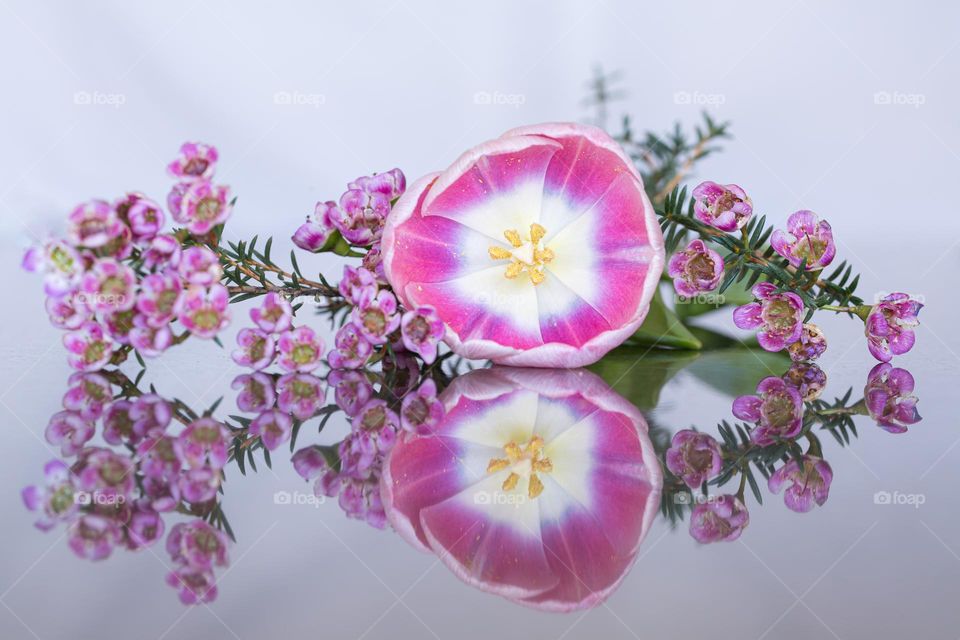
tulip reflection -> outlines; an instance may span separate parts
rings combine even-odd
[[[455,379],[441,396],[446,416],[425,433],[404,433],[383,465],[382,495],[387,517],[396,530],[415,547],[435,553],[460,579],[475,587],[539,609],[565,611],[593,607],[603,601],[624,579],[657,512],[663,478],[644,418],[634,406],[611,390],[600,378],[588,372],[498,368],[471,372]]]

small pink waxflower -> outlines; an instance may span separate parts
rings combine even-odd
[[[41,516],[35,523],[36,527],[43,531],[49,531],[59,522],[70,521],[79,508],[75,496],[76,491],[67,465],[59,460],[52,460],[44,466],[44,486],[27,486],[22,491],[22,498],[25,505],[30,511],[40,512]]]
[[[230,316],[228,308],[229,302],[229,294],[227,288],[219,284],[215,284],[208,288],[198,285],[194,285],[188,288],[183,298],[182,306],[178,316],[181,323],[196,337],[207,339],[215,337],[217,333],[228,325]]]
[[[321,448],[316,445],[311,445],[300,449],[295,452],[291,458],[291,462],[296,472],[307,481],[314,479],[330,469],[326,458]]]
[[[150,274],[142,279],[140,292],[137,298],[136,305],[137,310],[143,315],[147,325],[154,327],[161,327],[166,325],[178,315],[183,294],[183,286],[179,277],[171,272]]]
[[[373,273],[377,280],[378,284],[388,284],[383,259],[381,242],[377,241],[371,246],[363,257],[361,261],[364,268]]]
[[[694,297],[700,293],[713,291],[719,284],[724,272],[724,261],[718,253],[707,247],[703,240],[697,239],[690,242],[685,250],[674,254],[668,262],[668,275],[673,278],[673,282],[675,289],[680,296]]]
[[[389,335],[399,327],[402,318],[397,314],[397,301],[394,295],[386,290],[381,290],[375,297],[365,300],[351,312],[351,321],[365,338],[373,344],[382,344],[388,341]]]
[[[181,501],[180,491],[174,476],[170,479],[151,476],[145,476],[143,480],[143,492],[145,499],[149,500],[150,507],[161,513],[168,513],[176,509],[179,505]]]
[[[883,298],[880,302],[872,307],[865,321],[865,333],[867,337],[869,351],[880,362],[889,362],[893,356],[906,353],[914,346],[916,337],[913,328],[919,325],[918,314],[924,305],[912,299],[905,293],[891,293]]]
[[[142,437],[156,437],[164,434],[165,430],[171,423],[173,415],[170,405],[160,395],[152,394],[142,394],[134,400],[130,411],[130,415],[134,422],[134,432]]]
[[[437,398],[437,388],[435,383],[432,379],[428,379],[414,391],[409,393],[403,398],[400,413],[400,426],[406,432],[423,435],[430,434],[443,418],[445,414],[443,403]]]
[[[42,245],[30,248],[24,255],[22,262],[22,266],[26,271],[44,274],[44,292],[52,298],[59,299],[74,291],[79,285],[85,269],[81,255],[71,246],[60,240],[50,240]]]
[[[314,375],[307,373],[291,373],[281,376],[276,382],[276,404],[280,410],[302,421],[312,418],[322,406],[326,397],[326,391],[321,379]]]
[[[225,567],[228,563],[228,541],[224,534],[204,521],[198,519],[185,523],[178,523],[171,530],[166,543],[166,547],[172,561],[178,565],[184,565],[209,570],[215,567]]]
[[[831,227],[828,222],[820,220],[813,211],[802,210],[794,213],[788,218],[786,232],[777,228],[773,233],[769,244],[793,266],[799,268],[805,262],[807,271],[820,270],[831,263],[836,253],[836,246],[833,239]]]
[[[107,337],[103,327],[96,322],[88,321],[77,330],[67,333],[63,338],[63,343],[68,352],[68,364],[79,371],[95,371],[101,369],[108,364],[113,354],[113,346],[111,340]]]
[[[373,345],[365,338],[357,327],[351,322],[347,322],[337,332],[334,343],[335,348],[327,355],[328,364],[334,369],[356,369],[364,366],[373,352]]]
[[[717,542],[727,542],[736,540],[749,523],[749,514],[746,507],[740,499],[732,495],[721,495],[697,504],[692,510],[689,530],[692,537],[698,542],[702,544]]]
[[[391,208],[390,198],[385,194],[378,192],[367,192],[360,189],[350,189],[341,196],[338,208],[330,212],[331,219],[344,238],[352,244],[364,246],[369,245],[380,237],[387,216]]]
[[[765,350],[774,352],[782,350],[788,345],[801,339],[803,325],[804,307],[802,299],[792,292],[777,293],[776,285],[768,282],[760,282],[753,287],[752,292],[757,301],[738,307],[734,312],[734,322],[737,327],[743,329],[760,329],[757,336],[760,346]]]
[[[907,431],[909,426],[918,422],[922,419],[917,409],[918,398],[912,394],[916,385],[913,376],[905,369],[895,368],[888,363],[880,363],[870,371],[864,391],[864,401],[869,415],[883,429],[891,433],[902,433]]]
[[[164,522],[161,516],[150,504],[150,500],[138,500],[134,507],[127,525],[124,529],[127,547],[132,550],[142,549],[152,545],[162,538],[165,530]]]
[[[277,344],[279,355],[279,364],[285,370],[291,372],[308,372],[312,371],[320,366],[324,352],[324,344],[322,338],[309,327],[304,326],[284,332],[279,338]]]
[[[98,373],[87,373],[79,372],[72,374],[68,380],[68,390],[63,398],[63,407],[69,411],[77,413],[86,420],[94,422],[102,415],[106,406],[111,402],[113,397],[112,388],[108,380]]]
[[[91,268],[84,275],[81,281],[79,296],[92,311],[108,312],[133,309],[136,301],[134,293],[137,281],[135,272],[129,267],[111,258],[101,258],[96,261]]]
[[[275,291],[271,291],[264,296],[261,306],[250,310],[250,318],[262,331],[273,334],[285,332],[291,328],[293,312],[290,302],[283,296]]]
[[[130,345],[130,335],[134,327],[137,314],[135,309],[102,313],[103,319],[102,323],[109,337],[116,342],[122,345]]]
[[[686,429],[677,432],[673,437],[671,446],[667,451],[665,457],[667,468],[676,476],[682,479],[689,488],[695,490],[700,488],[703,483],[719,474],[723,461],[722,452],[716,440],[708,434],[698,432],[691,429]]]
[[[174,339],[172,331],[168,325],[157,327],[151,325],[146,317],[139,315],[133,319],[133,326],[129,334],[129,344],[142,356],[148,358],[154,358],[159,356],[172,346]]]
[[[273,336],[260,330],[251,328],[244,328],[237,334],[237,344],[239,348],[232,353],[232,360],[241,366],[249,367],[255,370],[261,370],[272,364],[276,353],[276,344]]]
[[[293,426],[293,422],[289,414],[279,410],[273,409],[262,413],[250,423],[249,432],[251,436],[259,436],[266,450],[273,451],[290,439]]]
[[[751,440],[760,447],[771,445],[778,439],[788,439],[797,436],[803,428],[803,402],[799,391],[778,377],[767,377],[757,385],[757,395],[747,395],[736,398],[733,404],[733,413],[737,418],[759,425],[751,431]]]
[[[69,457],[76,455],[94,435],[94,425],[83,418],[78,414],[68,411],[61,411],[51,417],[45,431],[45,438],[49,444],[60,447],[62,456]]]
[[[178,590],[178,596],[181,603],[188,606],[213,602],[218,594],[215,577],[212,571],[197,568],[190,565],[183,565],[168,573],[165,580],[168,585]]]
[[[693,189],[692,195],[695,200],[694,205],[694,214],[698,220],[722,231],[733,231],[744,227],[753,213],[752,202],[741,187],[734,184],[722,185],[706,180]]]
[[[293,244],[306,251],[317,253],[325,246],[331,234],[335,229],[333,221],[334,214],[339,215],[337,203],[331,201],[317,202],[313,216],[308,216],[305,222],[297,229],[292,237]]]
[[[192,246],[183,251],[178,267],[179,274],[187,283],[208,286],[219,282],[224,273],[217,254],[208,248],[201,246]]]
[[[79,328],[85,322],[91,319],[92,313],[78,297],[77,294],[70,294],[60,298],[48,297],[45,304],[49,319],[52,325],[57,328],[67,330],[73,330]]]
[[[785,504],[790,510],[800,513],[806,513],[813,509],[815,504],[821,506],[827,501],[833,476],[832,469],[826,461],[818,457],[810,455],[803,455],[800,461],[792,458],[785,464],[771,475],[768,481],[768,488],[773,493],[779,493],[785,484],[789,483],[784,495]]]
[[[364,521],[368,524],[378,529],[383,529],[386,525],[387,519],[382,500],[380,486],[380,479],[377,474],[373,474],[368,478],[339,478],[335,485],[339,491],[338,503],[348,517],[354,519]]]
[[[68,546],[78,557],[95,561],[104,559],[110,556],[114,548],[122,542],[122,532],[118,523],[110,518],[93,514],[88,514],[82,516],[72,523],[68,530]]]
[[[215,498],[222,481],[222,474],[220,470],[207,467],[201,467],[181,471],[177,478],[177,486],[179,494],[185,501],[195,505],[209,502]]]
[[[399,168],[395,168],[389,171],[369,176],[363,176],[356,179],[348,184],[348,189],[358,189],[368,193],[379,193],[385,195],[389,200],[394,200],[404,193],[406,186],[406,177]]]
[[[216,185],[204,180],[199,180],[188,185],[183,193],[178,212],[173,215],[177,221],[183,223],[189,232],[195,235],[203,235],[209,232],[218,225],[226,221],[231,212],[229,187],[222,185]]]
[[[181,245],[175,236],[168,234],[160,234],[152,239],[143,254],[144,267],[149,270],[156,271],[160,271],[169,268],[174,269],[178,267],[182,253]]]
[[[214,175],[218,154],[217,150],[214,146],[195,142],[186,142],[181,146],[178,157],[168,165],[168,171],[172,177],[188,181],[211,179]]]
[[[131,497],[135,486],[135,471],[134,464],[130,458],[108,449],[96,447],[88,447],[82,451],[78,459],[77,488],[85,494],[86,503],[98,506],[116,506],[126,504]]]
[[[334,390],[335,403],[344,411],[347,416],[355,416],[373,395],[374,390],[366,376],[362,371],[354,370],[333,370],[328,377],[328,383]]]
[[[258,371],[251,374],[241,374],[232,381],[231,388],[239,391],[236,402],[240,411],[248,413],[258,413],[273,406],[276,399],[273,377]]]
[[[175,441],[174,448],[179,458],[192,468],[198,468],[206,466],[216,469],[222,469],[227,461],[230,438],[230,432],[224,425],[211,417],[203,417],[194,421],[184,429]]]
[[[129,194],[124,203],[124,217],[133,235],[133,240],[140,244],[149,243],[159,232],[163,228],[165,221],[165,215],[160,205],[140,194]],[[118,211],[121,205],[117,205]]]
[[[148,478],[153,478],[160,481],[169,482],[176,478],[183,465],[183,461],[176,445],[177,439],[172,436],[162,434],[148,437],[137,446],[137,454],[139,461],[139,470]]]
[[[423,306],[403,314],[400,325],[402,343],[407,350],[419,354],[426,364],[432,364],[436,358],[439,344],[445,334],[445,327],[433,307]]]
[[[355,306],[360,305],[376,296],[378,287],[375,275],[364,267],[357,267],[345,266],[342,278],[338,286],[338,290],[345,299]]]
[[[809,362],[817,359],[824,353],[827,347],[826,339],[824,333],[816,324],[810,323],[803,323],[799,340],[788,345],[787,349],[790,357],[793,362]]]
[[[101,200],[93,200],[77,206],[68,216],[67,240],[72,246],[93,249],[97,249],[106,246],[123,234],[125,226],[109,203]]]
[[[134,446],[142,440],[142,435],[135,430],[134,420],[131,414],[134,403],[124,399],[119,399],[114,401],[106,411],[103,420],[103,430],[102,437],[109,444],[117,446],[127,444]]]
[[[789,386],[796,388],[805,402],[813,401],[819,398],[827,384],[827,377],[825,372],[814,363],[794,363],[782,377],[785,383]]]

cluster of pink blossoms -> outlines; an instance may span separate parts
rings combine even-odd
[[[52,325],[69,332],[63,337],[71,366],[82,371],[95,371],[109,363],[118,347],[130,347],[145,357],[156,357],[176,342],[171,323],[178,320],[187,332],[201,338],[212,338],[228,323],[228,290],[219,283],[223,271],[216,253],[200,245],[184,249],[180,237],[163,231],[166,217],[162,207],[139,192],[132,192],[113,203],[96,199],[79,205],[69,214],[66,238],[50,240],[27,251],[22,262],[25,269],[43,274],[47,301],[46,306]],[[182,224],[194,235],[205,235],[229,216],[228,187],[210,184],[217,156],[215,148],[188,142],[168,170],[180,180],[168,198],[168,208],[174,220]]]
[[[335,497],[348,517],[363,520],[377,528],[383,528],[387,522],[380,492],[380,479],[385,458],[396,442],[400,432],[427,433],[442,420],[444,413],[443,404],[438,400],[436,383],[429,379],[413,388],[397,389],[383,384],[379,395],[364,372],[355,370],[336,370],[330,373],[329,382],[334,391],[335,401],[346,415],[351,427],[350,434],[336,446],[338,463],[332,467],[321,447],[313,445],[299,449],[292,458],[295,469],[306,481],[315,480],[314,491],[318,497]],[[417,366],[411,357],[410,364]]]
[[[186,511],[201,512],[215,504],[228,454],[230,433],[225,425],[207,416],[191,421],[176,435],[170,432],[176,408],[156,394],[114,399],[111,382],[99,373],[79,372],[70,377],[68,390],[63,399],[64,410],[51,417],[45,433],[49,443],[60,448],[64,460],[53,460],[44,467],[44,485],[26,487],[21,494],[27,508],[41,514],[35,525],[46,532],[61,522],[67,527],[68,544],[78,557],[99,560],[109,557],[115,548],[142,549],[162,539],[165,529],[163,515]],[[189,603],[212,600],[216,595],[212,566],[226,566],[225,541],[222,535],[200,520],[174,527],[167,538],[167,549],[182,549],[173,559],[177,568],[166,579],[179,590],[182,602]],[[101,438],[116,449],[90,445],[98,423],[102,425]],[[201,557],[211,553],[210,538],[220,541],[216,562],[204,562]]]

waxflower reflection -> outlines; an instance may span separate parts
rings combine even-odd
[[[631,566],[656,512],[663,477],[642,414],[597,377],[582,370],[531,370],[506,367],[475,371],[456,378],[440,397],[446,414],[433,429],[423,433],[405,432],[383,463],[382,494],[386,515],[396,531],[416,548],[435,553],[457,577],[480,589],[541,610],[568,611],[596,606],[617,588]]]
[[[118,370],[73,374],[63,401],[64,410],[51,417],[45,436],[52,445],[59,447],[63,458],[45,464],[43,484],[25,488],[21,494],[26,508],[39,514],[35,525],[44,532],[62,524],[66,529],[67,545],[81,559],[104,560],[120,547],[135,552],[162,541],[167,526],[165,519],[181,514],[197,517],[174,525],[166,539],[174,568],[166,578],[184,603],[211,602],[216,596],[215,568],[227,566],[227,538],[210,523],[225,523],[217,496],[231,438],[230,429],[210,416],[200,416],[178,401],[168,401],[153,393],[144,394]],[[203,558],[216,547],[216,557],[213,561]],[[97,433],[107,446],[93,444]]]

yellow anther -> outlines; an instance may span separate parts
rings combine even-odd
[[[519,233],[515,230],[504,230],[504,235],[507,240],[513,247],[518,248],[523,245],[523,241]]]
[[[510,491],[516,488],[519,481],[520,477],[517,473],[511,473],[503,483],[501,488],[505,491]]]
[[[542,482],[536,474],[530,476],[528,487],[528,495],[530,499],[535,499],[543,492],[544,486]]]
[[[488,465],[487,469],[487,473],[493,473],[502,470],[506,468],[511,464],[510,460],[506,459],[491,459]]]
[[[546,234],[546,229],[538,223],[533,223],[530,227],[530,236],[531,242],[535,245],[539,243],[543,238]]]
[[[545,275],[542,270],[535,268],[529,270],[529,275],[531,282],[535,285],[542,283],[545,279]]]
[[[507,266],[506,270],[505,275],[508,279],[512,279],[517,277],[524,271],[524,266],[521,262],[513,262]]]
[[[510,473],[503,482],[501,486],[504,491],[511,491],[516,489],[522,477],[527,477],[527,495],[532,499],[537,497],[544,491],[544,484],[537,474],[553,472],[552,462],[547,458],[541,457],[544,446],[544,442],[541,436],[537,435],[532,438],[523,447],[512,441],[503,446],[506,458],[494,458],[489,461],[487,468],[487,473],[493,473],[509,469]]]
[[[537,285],[545,280],[544,266],[554,260],[555,256],[554,252],[541,244],[547,233],[546,229],[538,223],[532,223],[529,228],[529,236],[526,240],[516,229],[509,229],[504,232],[504,236],[512,248],[512,250],[499,245],[493,245],[488,248],[488,254],[492,260],[510,260],[505,271],[505,277],[512,279],[516,278],[526,271],[532,284]]]
[[[523,453],[520,447],[514,442],[511,442],[504,446],[504,450],[511,461],[515,461],[522,457]]]
[[[552,462],[548,459],[542,459],[534,462],[532,465],[533,470],[537,472],[543,472],[547,473],[553,471],[553,467]]]
[[[508,250],[502,247],[494,245],[489,247],[488,252],[491,259],[498,260],[509,259],[512,257],[512,253]]]

